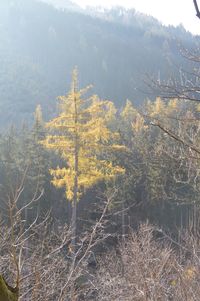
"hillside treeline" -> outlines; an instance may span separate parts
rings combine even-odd
[[[99,182],[81,196],[78,205],[76,242],[75,246],[70,226],[71,220],[71,206],[70,199],[66,199],[65,189],[58,189],[51,184],[50,167],[66,167],[66,162],[61,158],[59,153],[46,149],[43,142],[48,133],[48,128],[42,117],[41,107],[37,107],[34,117],[35,121],[32,129],[25,124],[19,129],[12,128],[5,134],[1,135],[0,151],[1,163],[0,175],[1,183],[1,259],[0,268],[4,278],[0,277],[0,293],[9,291],[9,300],[18,300],[18,294],[22,300],[111,300],[153,300],[157,299],[176,300],[196,300],[199,290],[199,255],[198,226],[199,172],[198,168],[199,156],[199,119],[198,121],[199,105],[174,99],[167,102],[159,98],[152,102],[148,101],[139,110],[128,100],[122,110],[116,110],[113,104],[110,111],[104,111],[110,117],[105,120],[110,131],[115,131],[120,144],[124,146],[119,152],[108,155],[107,150],[101,154],[101,160],[112,160],[115,166],[120,166],[126,171],[112,180]],[[146,220],[156,225],[150,226]]]
[[[199,47],[199,39],[188,32],[182,27],[163,26],[155,19],[132,10],[127,11],[121,8],[117,8],[101,13],[97,11],[86,11],[66,9],[62,10],[38,1],[9,0],[0,2],[0,63],[1,67],[0,76],[0,126],[5,129],[9,124],[14,123],[20,124],[21,120],[33,122],[32,113],[38,104],[45,108],[44,113],[46,118],[52,116],[54,111],[56,96],[65,92],[65,88],[70,82],[70,74],[74,66],[78,66],[80,73],[80,85],[84,86],[89,83],[94,84],[96,93],[101,97],[112,99],[117,107],[124,105],[127,97],[139,105],[147,96],[144,80],[146,74],[154,76],[157,80],[168,79],[173,76],[180,78],[180,68],[191,70],[189,63],[181,57],[179,49],[182,43],[187,49]]]
[[[129,208],[124,214],[126,226],[133,226],[146,219],[159,224],[173,229],[182,223],[187,223],[189,208],[198,202],[199,192],[198,151],[198,143],[199,123],[198,119],[199,105],[195,103],[184,102],[174,99],[167,102],[159,98],[152,102],[148,100],[141,109],[137,109],[128,99],[121,111],[112,106],[112,118],[107,121],[110,129],[116,131],[120,138],[120,143],[125,146],[125,150],[115,153],[113,150],[113,159],[115,164],[120,166],[125,170],[124,174],[120,175],[113,181],[101,181],[84,193],[78,204],[79,215],[86,219],[92,217],[95,206],[98,206],[98,191],[105,192],[114,186],[118,192],[113,202],[113,210],[122,210],[122,208]],[[52,177],[49,173],[50,168],[66,167],[66,161],[61,158],[59,154],[45,148],[41,142],[49,132],[42,117],[41,107],[37,107],[32,128],[24,123],[19,130],[13,126],[5,134],[1,134],[0,141],[0,182],[2,208],[9,194],[17,189],[24,175],[24,190],[20,198],[23,205],[33,196],[36,191],[45,191],[36,205],[28,211],[28,216],[34,216],[36,212],[44,213],[51,209],[53,217],[63,222],[70,218],[70,201],[67,206],[65,195],[65,189],[56,189],[51,183]],[[120,233],[122,219],[118,216],[115,222]],[[106,150],[101,156],[106,159],[108,155]],[[194,144],[197,149],[189,147]]]

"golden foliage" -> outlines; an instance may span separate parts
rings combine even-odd
[[[98,182],[104,180],[108,180],[125,171],[119,166],[114,165],[112,161],[112,153],[125,148],[116,142],[119,138],[119,134],[110,130],[107,125],[115,116],[116,110],[112,102],[105,100],[100,100],[98,96],[94,95],[84,100],[83,96],[90,87],[80,90],[77,87],[77,70],[75,69],[73,73],[71,89],[68,95],[58,97],[60,111],[59,115],[47,123],[46,127],[53,133],[48,135],[43,143],[44,147],[57,151],[66,162],[65,168],[50,169],[50,172],[53,177],[52,183],[58,188],[65,187],[67,199],[72,200],[74,195],[75,176],[78,180],[78,194],[80,199],[82,191],[92,186]]]

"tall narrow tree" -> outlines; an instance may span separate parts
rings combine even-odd
[[[110,130],[107,125],[109,121],[112,117],[115,111],[113,103],[105,100],[101,100],[95,95],[88,98],[83,98],[83,95],[88,92],[89,86],[81,90],[78,89],[78,73],[76,68],[73,72],[71,90],[67,95],[58,97],[60,110],[59,115],[46,124],[47,128],[54,132],[50,135],[48,135],[43,143],[46,148],[53,149],[59,153],[66,163],[64,168],[51,169],[50,172],[53,177],[52,183],[58,188],[64,187],[66,192],[66,199],[72,201],[72,236],[75,237],[76,233],[76,213],[77,203],[84,191],[100,181],[112,179],[117,175],[123,173],[124,169],[118,166],[113,163],[113,153],[125,148],[121,145],[117,144],[118,134]]]

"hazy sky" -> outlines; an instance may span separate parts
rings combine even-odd
[[[186,29],[196,34],[200,34],[200,19],[197,18],[193,3],[193,0],[72,0],[77,3],[83,7],[87,5],[98,6],[103,6],[110,7],[113,5],[119,5],[123,6],[127,8],[131,8],[132,7],[139,11],[153,16],[160,20],[163,23],[168,25],[169,24],[178,25],[182,23]],[[199,1],[200,6],[200,0]]]

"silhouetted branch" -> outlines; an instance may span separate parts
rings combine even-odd
[[[180,81],[176,79],[171,79],[167,81],[160,82],[157,80],[149,76],[146,81],[145,83],[148,90],[148,92],[153,93],[159,96],[163,99],[172,99],[176,98],[180,100],[188,100],[196,102],[200,102],[200,97],[199,78],[200,74],[194,74],[190,75],[194,78],[190,79],[186,77],[183,83]]]
[[[169,136],[179,142],[185,146],[198,154],[200,154],[200,149],[199,149],[195,146],[188,143],[174,133],[162,126],[161,124],[152,122],[151,125],[157,126],[159,128]]]
[[[198,5],[196,0],[193,0],[196,12],[196,16],[200,19],[200,13]]]

